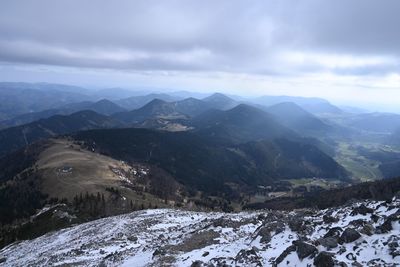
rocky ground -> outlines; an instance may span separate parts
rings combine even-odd
[[[289,212],[271,211],[234,213],[207,213],[167,209],[147,210],[98,220],[51,233],[33,240],[14,243],[0,251],[0,266],[314,266],[400,266],[400,200],[394,199],[389,202],[366,201],[320,211],[306,209]]]

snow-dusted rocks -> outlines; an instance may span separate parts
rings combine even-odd
[[[355,229],[351,228],[346,228],[343,232],[339,240],[342,243],[350,243],[355,241],[361,237],[361,236]]]
[[[14,243],[0,251],[0,266],[60,266],[64,265],[83,266],[224,266],[290,266],[400,266],[400,210],[400,201],[394,199],[391,203],[368,201],[320,211],[307,210],[298,210],[290,212],[278,211],[248,212],[229,214],[212,212],[208,213],[167,209],[142,211],[98,220],[51,233],[33,240]]]

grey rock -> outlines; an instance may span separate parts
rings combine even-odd
[[[271,235],[270,231],[271,232],[269,227],[262,227],[259,231],[257,235],[260,236],[261,236],[261,238],[260,242],[263,243],[267,244],[268,243],[271,241]]]
[[[340,242],[349,243],[353,242],[361,237],[360,233],[355,230],[356,229],[350,228],[346,228],[345,230],[340,237]]]
[[[372,224],[367,223],[367,224],[364,225],[360,231],[360,232],[369,236],[373,235],[375,231],[375,229]]]
[[[344,230],[340,227],[334,227],[330,229],[329,230],[324,236],[324,238],[329,237],[339,237],[341,233]]]
[[[356,256],[352,253],[348,253],[346,256],[347,259],[350,260],[356,260]]]
[[[254,247],[252,249],[248,250],[243,249],[237,254],[235,258],[235,262],[245,266],[262,266],[262,256],[261,258],[258,254],[258,249]]]
[[[274,263],[274,266],[276,266],[282,262],[289,254],[295,251],[296,251],[296,246],[292,245],[288,247],[276,258],[276,259]]]
[[[337,218],[335,218],[329,215],[324,215],[323,218],[324,223],[334,223],[339,221],[339,219]]]
[[[372,213],[371,218],[373,221],[373,222],[377,223],[375,222],[379,222],[378,221],[380,217],[381,216],[375,215],[377,214],[373,214]]]
[[[137,237],[132,235],[132,236],[127,237],[128,240],[132,242],[135,242],[139,239]]]
[[[291,230],[295,232],[300,232],[304,230],[305,230],[304,219],[296,216],[297,217],[294,217],[290,218],[288,223]]]
[[[315,255],[318,251],[316,247],[310,244],[306,243],[302,241],[294,241],[293,243],[296,247],[296,252],[299,258],[302,259],[306,258],[307,257]]]
[[[392,220],[389,218],[385,220],[384,223],[376,228],[378,233],[387,233],[391,231],[392,230],[393,230],[392,224]]]
[[[190,266],[191,267],[199,267],[203,266],[203,262],[198,260],[194,261]]]
[[[354,226],[356,227],[360,227],[364,226],[367,222],[367,221],[362,219],[358,219],[356,220],[352,220],[349,224]]]
[[[166,254],[166,253],[165,249],[161,248],[157,248],[154,252],[152,256],[153,256],[153,258],[157,256],[162,256]]]
[[[357,214],[365,215],[373,213],[374,210],[371,208],[366,207],[364,204],[361,204],[361,205],[353,209],[353,212],[352,210],[351,215],[359,215]]]
[[[336,248],[338,245],[338,239],[335,237],[325,237],[327,238],[322,238],[318,240],[319,244],[320,244],[325,247],[329,249],[334,248]]]
[[[331,253],[325,252],[321,252],[315,257],[314,261],[314,265],[317,267],[333,267],[334,265],[334,263],[333,258]]]

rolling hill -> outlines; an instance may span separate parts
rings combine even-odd
[[[121,112],[112,116],[115,118],[125,123],[132,124],[149,125],[153,128],[158,128],[153,126],[158,124],[153,122],[157,120],[161,120],[165,123],[172,121],[173,124],[175,120],[186,120],[186,124],[192,124],[187,120],[212,109],[222,110],[235,105],[235,101],[221,94],[215,94],[203,100],[201,100],[194,98],[187,98],[182,100],[169,102],[157,98],[152,100],[141,108],[126,112]]]
[[[216,140],[229,140],[235,142],[244,142],[264,139],[285,138],[292,138],[297,137],[296,133],[281,124],[271,115],[257,108],[245,104],[241,104],[227,111],[211,110],[198,116],[193,119],[193,124],[197,132],[202,135],[207,136]]]
[[[12,151],[16,150],[41,139],[45,139],[56,136],[61,134],[65,134],[87,129],[103,128],[122,127],[121,123],[109,117],[97,113],[93,111],[82,111],[68,115],[56,115],[46,119],[43,119],[19,126],[8,128],[0,131],[0,141],[1,145],[0,150],[0,157]]]
[[[158,99],[154,99],[147,104],[142,107],[138,109],[127,112],[123,112],[119,113],[113,115],[113,118],[125,123],[130,124],[136,124],[145,121],[145,120],[161,118],[162,119],[183,119],[187,116],[178,112],[174,103],[172,102],[168,102]]]
[[[291,102],[296,104],[305,110],[313,114],[317,115],[329,113],[327,114],[339,114],[343,112],[339,108],[333,105],[328,101],[322,98],[308,97],[283,96],[262,96],[251,100],[251,102],[268,107],[274,105],[287,102]]]
[[[141,96],[134,96],[116,101],[117,104],[124,108],[128,110],[132,110],[141,108],[155,99],[159,99],[167,102],[171,102],[176,101],[181,99],[180,97],[168,95],[169,94],[158,94],[152,93],[154,94],[149,94]]]
[[[45,119],[55,115],[69,115],[76,112],[84,110],[89,110],[105,115],[110,115],[116,113],[125,111],[126,110],[111,101],[104,99],[95,102],[87,101],[75,103],[71,103],[54,109],[45,110],[38,112],[33,112],[20,115],[8,120],[0,121],[0,129],[16,126],[29,123],[41,119]]]
[[[219,93],[215,93],[211,95],[202,99],[205,102],[209,104],[212,108],[222,110],[227,110],[232,108],[239,104],[233,99],[223,94]]]
[[[312,114],[303,109],[295,103],[289,102],[284,102],[269,107],[265,109],[268,113],[273,114],[278,121],[285,126],[296,131],[298,133],[304,136],[316,136],[318,137],[325,136],[330,133],[334,130],[331,126],[325,123],[318,118]]]
[[[266,185],[277,179],[289,179],[305,177],[320,177],[342,179],[348,178],[346,172],[331,158],[314,146],[281,138],[273,141],[267,141],[253,142],[236,145],[216,145],[214,141],[207,136],[202,135],[198,133],[184,132],[175,133],[134,128],[130,129],[119,129],[97,130],[80,132],[75,135],[76,140],[83,140],[90,148],[109,156],[129,162],[134,161],[157,165],[173,176],[180,183],[210,193],[218,194],[227,190],[225,183],[234,183],[249,186],[254,186],[259,184]]]
[[[400,128],[400,115],[392,113],[382,113],[377,112],[373,113],[358,114],[350,117],[344,122],[349,126],[365,131],[388,134],[393,132]]]
[[[42,111],[48,109],[52,109],[70,103],[78,102],[91,99],[85,93],[88,91],[79,87],[54,84],[36,83],[8,83],[2,82],[0,85],[0,120],[6,120],[25,113]]]

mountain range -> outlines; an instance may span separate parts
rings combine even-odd
[[[0,139],[0,247],[19,239],[31,238],[73,224],[147,208],[179,208],[210,211],[214,210],[227,212],[261,208],[288,209],[318,206],[340,205],[352,197],[375,197],[381,193],[365,190],[376,186],[361,184],[358,190],[347,187],[358,182],[400,176],[399,114],[350,112],[348,108],[342,110],[323,99],[315,98],[265,96],[255,99],[230,96],[219,93],[208,95],[194,95],[187,92],[139,94],[117,89],[115,96],[110,95],[111,89],[93,91],[78,87],[49,84],[0,84],[7,89],[0,91],[0,96],[7,105],[1,110]],[[32,219],[37,210],[45,207],[54,207],[54,214],[72,214],[68,219],[47,213]],[[395,194],[384,186],[383,195]],[[386,184],[386,179],[379,184]]]
[[[0,143],[2,144],[0,148],[0,157],[10,152],[21,148],[38,140],[45,139],[59,135],[75,132],[80,130],[84,130],[98,128],[103,128],[122,127],[121,123],[111,118],[92,111],[85,110],[74,113],[70,115],[56,115],[46,119],[42,119],[26,124],[5,129],[0,131]]]

